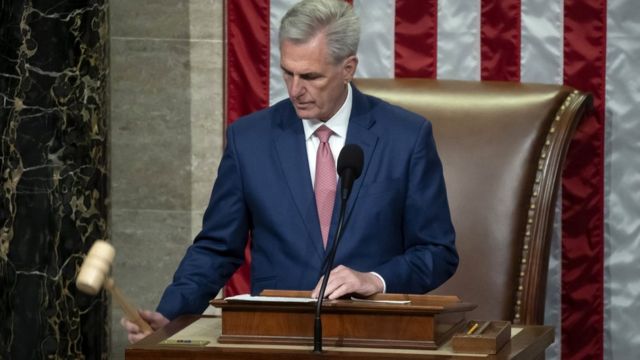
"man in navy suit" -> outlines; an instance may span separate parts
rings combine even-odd
[[[227,129],[227,143],[200,233],[191,245],[163,296],[156,312],[145,311],[141,314],[156,329],[181,314],[201,313],[241,263],[248,232],[252,237],[251,292],[258,295],[263,289],[313,290],[312,296],[318,296],[322,265],[326,251],[332,245],[337,225],[338,211],[332,211],[323,230],[315,195],[317,161],[316,154],[321,144],[316,132],[320,127],[328,127],[330,135],[327,142],[334,161],[344,144],[357,144],[363,149],[365,162],[361,177],[355,181],[346,209],[346,227],[335,260],[336,267],[331,271],[325,295],[331,299],[354,293],[366,296],[381,292],[404,293],[424,293],[439,286],[455,272],[458,262],[441,165],[434,142],[430,122],[418,115],[361,93],[351,84],[358,62],[356,55],[359,38],[359,24],[351,6],[341,0],[312,0],[298,3],[283,18],[280,29],[281,68],[290,98],[263,110],[237,120]],[[134,324],[122,320],[132,342],[144,336]]]

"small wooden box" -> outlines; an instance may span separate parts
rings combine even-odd
[[[511,327],[509,322],[505,321],[489,321],[488,325],[483,330],[482,328],[486,321],[476,321],[478,327],[481,331],[477,330],[471,334],[467,334],[467,329],[472,326],[466,327],[463,332],[455,333],[451,341],[453,352],[467,353],[471,352],[485,354],[496,354],[506,343],[510,341],[511,333]],[[474,323],[473,320],[470,324]]]

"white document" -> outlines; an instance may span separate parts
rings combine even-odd
[[[316,299],[303,297],[283,297],[261,296],[252,296],[249,294],[243,294],[225,298],[226,301],[240,301],[263,302],[278,302],[301,303],[309,303],[316,302]]]

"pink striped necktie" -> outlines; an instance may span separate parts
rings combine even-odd
[[[317,209],[320,223],[323,243],[326,249],[331,221],[335,198],[336,188],[337,185],[335,164],[328,140],[332,133],[331,129],[323,125],[315,131],[315,135],[319,138],[320,144],[317,151],[315,175],[315,193]]]

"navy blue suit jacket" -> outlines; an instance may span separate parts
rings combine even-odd
[[[157,310],[171,319],[181,314],[201,312],[242,262],[248,231],[252,236],[251,290],[255,295],[264,289],[287,289],[312,290],[319,280],[323,260],[325,255],[307,158],[303,126],[289,100],[284,100],[269,108],[239,119],[227,129],[227,142],[209,205],[204,215],[203,228],[190,247],[175,274],[173,283],[166,289]],[[335,260],[335,265],[341,264],[361,272],[375,271],[385,279],[388,293],[424,293],[439,286],[455,272],[458,262],[441,164],[437,154],[430,122],[415,114],[376,98],[365,95],[353,87],[353,102],[346,143],[362,146],[365,161],[362,175],[355,182],[347,206],[345,230]],[[336,199],[328,249],[335,233],[340,202]]]

